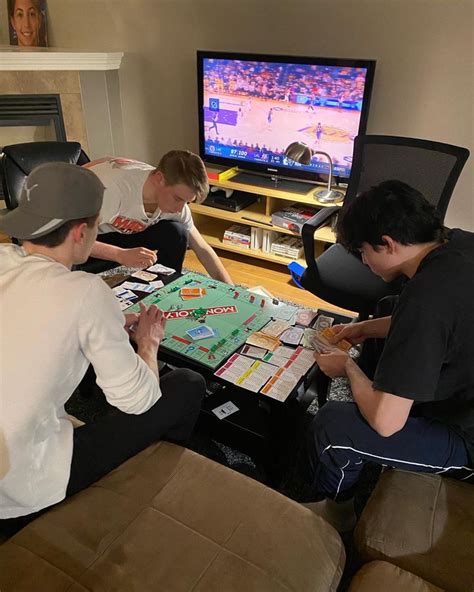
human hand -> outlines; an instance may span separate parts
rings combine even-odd
[[[322,372],[331,378],[346,376],[346,365],[351,358],[345,351],[337,350],[332,350],[325,353],[319,353],[315,352],[314,356],[319,367]]]
[[[126,331],[129,335],[129,337],[134,330],[133,326],[137,324],[140,316],[138,313],[128,313],[124,315],[125,320],[124,327]]]
[[[327,340],[332,344],[335,345],[344,339],[348,341],[353,345],[361,344],[367,337],[365,333],[365,326],[364,322],[356,322],[358,323],[342,324],[332,326],[332,330],[335,335]]]
[[[120,249],[118,263],[127,267],[133,267],[142,269],[152,266],[157,260],[157,251],[148,249],[144,247],[134,247],[136,248],[124,249]]]
[[[143,303],[140,303],[140,310],[138,322],[135,330],[131,335],[135,342],[140,346],[145,346],[149,345],[158,348],[161,341],[164,338],[166,321],[163,311],[155,305],[150,305],[147,309]]]

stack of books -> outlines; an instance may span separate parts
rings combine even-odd
[[[318,212],[317,209],[300,205],[302,204],[293,204],[293,205],[277,211],[272,214],[271,221],[273,225],[288,229],[301,235],[302,226]]]
[[[251,241],[250,248],[253,249],[261,249],[263,244],[263,236],[264,232],[262,228],[252,227],[251,230]]]
[[[262,251],[266,253],[270,253],[271,251],[272,245],[278,234],[277,232],[268,230],[264,230],[263,235],[262,247]]]
[[[231,244],[239,247],[249,249],[251,244],[251,231],[250,227],[235,224],[225,230],[223,238],[223,242],[227,244]]]
[[[296,259],[302,256],[303,252],[303,247],[302,240],[297,237],[286,235],[282,236],[278,236],[273,242],[271,246],[271,252],[277,255],[285,256],[292,259]]]

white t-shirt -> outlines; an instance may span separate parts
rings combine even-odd
[[[162,220],[174,220],[182,223],[190,233],[193,227],[193,222],[191,212],[187,204],[180,213],[173,214],[163,213],[158,209],[150,216],[145,211],[143,201],[143,186],[148,176],[155,168],[147,164],[132,160],[111,158],[92,166],[87,165],[100,179],[105,187],[104,198],[101,214],[101,223],[99,227],[99,233],[116,232],[127,234],[142,232],[152,225]]]
[[[108,402],[127,413],[140,414],[148,410],[161,396],[159,383],[154,373],[134,351],[123,327],[124,317],[111,290],[99,276],[77,271],[73,273],[60,263],[39,255],[27,255],[23,249],[15,245],[0,245],[0,360],[0,436],[3,436],[6,473],[0,481],[0,519],[26,515],[61,501],[65,496],[70,473],[73,443],[73,428],[63,406],[82,380],[90,361],[97,375],[97,383],[104,392]]]

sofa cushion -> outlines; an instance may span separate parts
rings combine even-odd
[[[363,566],[357,573],[352,580],[348,592],[380,592],[383,590],[389,592],[444,592],[441,588],[429,583],[415,575],[387,562],[379,561],[374,561]]]
[[[355,532],[356,545],[364,561],[382,559],[395,564],[447,590],[461,592],[474,589],[474,487],[469,484],[435,475],[390,470],[383,473],[360,519]]]
[[[336,590],[345,560],[343,544],[331,526],[303,506],[244,476],[179,446],[161,442],[148,448],[84,491],[53,508],[0,547],[0,588],[2,592],[55,591],[82,592],[89,591],[140,592],[157,591],[230,592],[240,590],[264,592],[317,591]]]

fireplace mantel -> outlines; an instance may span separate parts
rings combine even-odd
[[[91,52],[52,48],[20,48],[13,46],[0,46],[0,71],[105,71],[116,70],[120,68],[123,52]]]

